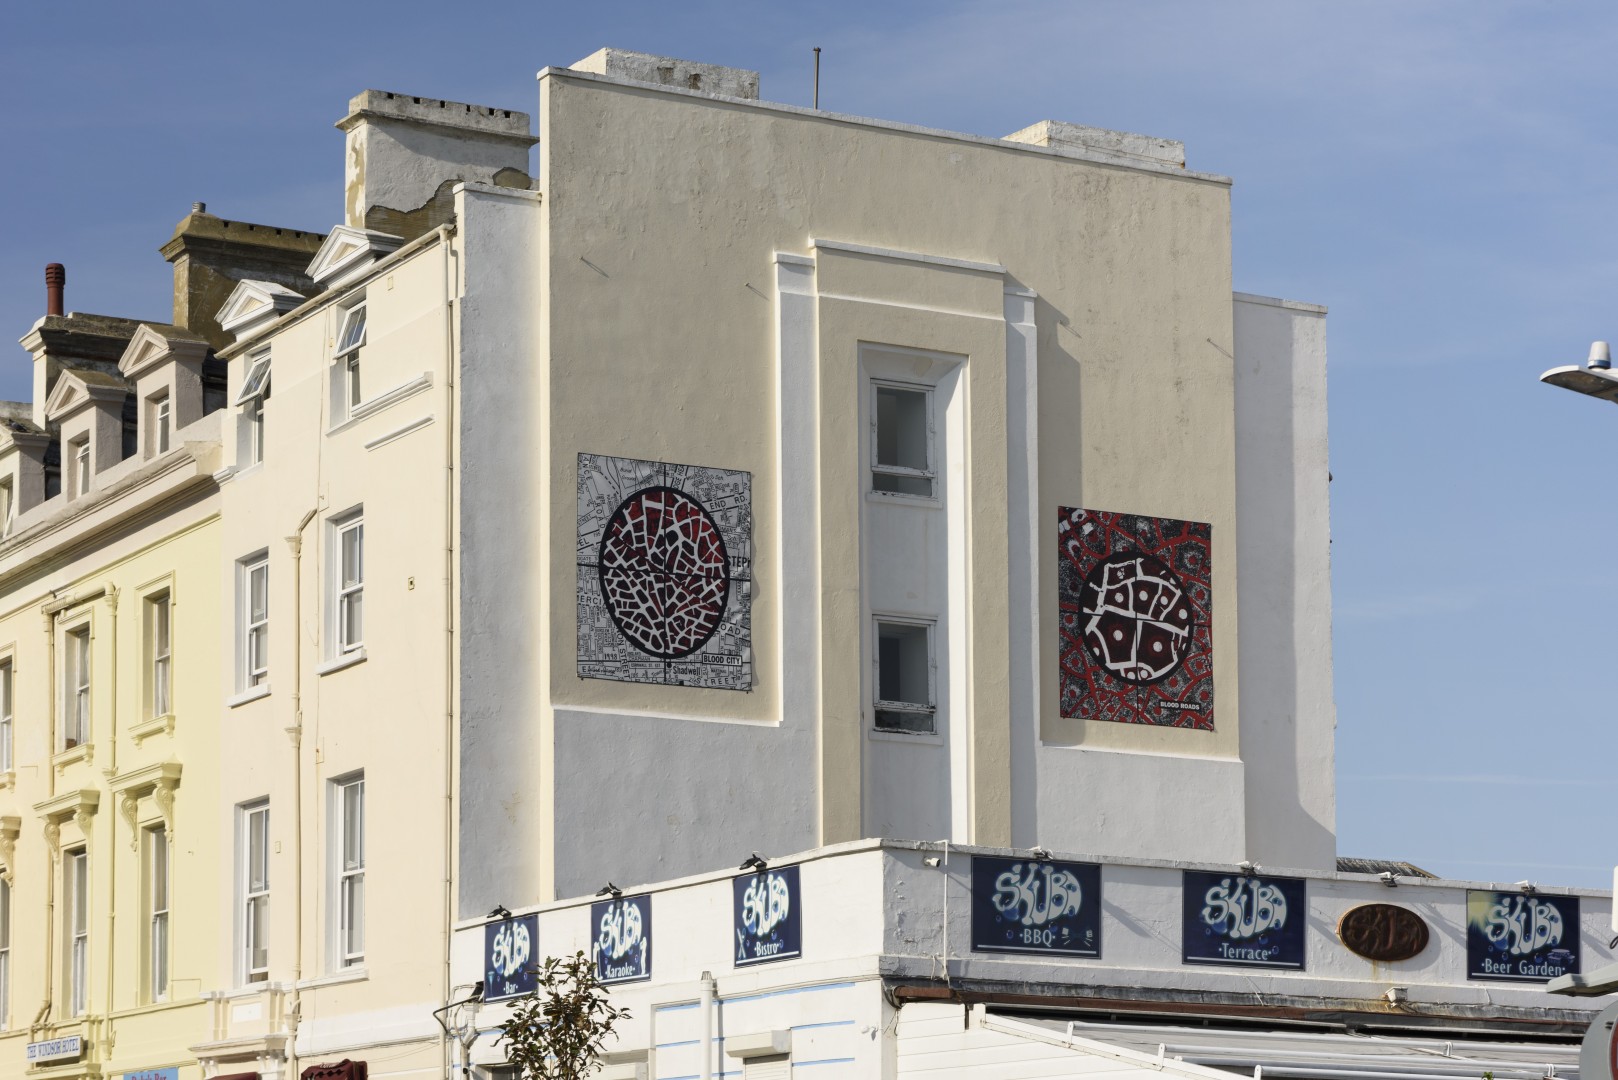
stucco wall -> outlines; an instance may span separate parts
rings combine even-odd
[[[1319,307],[1238,294],[1236,298],[1238,559],[1242,602],[1241,647],[1243,724],[1241,750],[1247,778],[1248,839],[1246,856],[1261,864],[1335,869],[1334,707],[1331,636],[1330,531],[1327,431],[1325,311]]]

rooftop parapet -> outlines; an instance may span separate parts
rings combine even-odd
[[[1185,168],[1184,142],[1051,120],[1044,120],[1006,136],[1004,140],[1057,149],[1077,150],[1090,157],[1115,160],[1121,164],[1137,164],[1143,162]]]
[[[569,66],[573,70],[602,75],[614,79],[668,86],[721,96],[754,100],[759,99],[759,73],[755,71],[689,61],[663,56],[609,48],[604,48]]]

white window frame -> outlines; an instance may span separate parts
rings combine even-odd
[[[365,911],[366,841],[365,830],[366,790],[364,773],[357,773],[331,781],[330,788],[330,845],[331,967],[335,970],[363,966],[365,962]],[[357,832],[357,851],[350,848],[349,841],[351,832]],[[358,816],[357,830],[349,829],[352,815]]]
[[[145,597],[148,671],[149,687],[146,703],[147,719],[156,719],[173,713],[173,670],[172,666],[173,620],[172,592],[166,588]]]
[[[65,939],[67,947],[68,1015],[74,1017],[86,1015],[88,1002],[89,958],[89,865],[87,848],[80,847],[63,853],[65,913]]]
[[[8,476],[0,480],[0,538],[9,536],[12,532],[15,524],[16,504],[16,490],[13,478]]]
[[[169,391],[165,390],[150,399],[152,426],[152,452],[154,456],[164,454],[172,447],[172,401]]]
[[[250,357],[235,404],[239,408],[238,423],[246,427],[238,439],[238,465],[244,468],[259,464],[264,460],[264,405],[270,395],[271,385],[271,354],[266,351]]]
[[[85,436],[69,443],[71,454],[71,473],[73,480],[71,496],[77,498],[86,495],[91,488],[92,471],[90,457],[90,439],[88,433]]]
[[[341,380],[338,398],[342,415],[351,415],[355,407],[362,403],[361,370],[361,353],[367,341],[368,327],[367,302],[363,299],[343,310],[334,355],[336,366],[335,376]]]
[[[237,919],[238,957],[238,982],[243,986],[268,981],[269,953],[270,854],[271,850],[269,804],[267,799],[238,805],[237,884],[239,901]],[[263,870],[261,880],[255,882],[253,871],[253,841],[255,830],[259,833]],[[262,908],[264,913],[261,923],[265,940],[260,942],[255,935],[254,912]],[[255,967],[254,956],[256,951],[263,951],[263,964]]]
[[[57,752],[66,752],[87,744],[90,740],[92,695],[93,641],[90,622],[86,621],[64,629],[61,641],[63,658],[60,715]]]
[[[237,567],[237,638],[238,691],[244,693],[267,685],[269,673],[268,663],[270,618],[269,565],[268,551],[264,550],[238,560]],[[264,608],[261,618],[255,618],[252,608],[254,576],[262,573],[264,581]]]
[[[9,1030],[11,948],[11,885],[4,879],[0,877],[0,1031]]]
[[[15,731],[14,718],[15,660],[13,656],[0,657],[0,774],[12,773],[15,769],[14,743]],[[0,1009],[0,1022],[3,1022],[4,1011]]]
[[[364,601],[365,567],[364,518],[362,507],[357,507],[327,520],[327,542],[328,586],[326,591],[327,659],[334,660],[364,654]],[[351,536],[357,538],[358,580],[346,581],[344,574],[344,544]],[[357,621],[358,631],[353,628]]]
[[[937,622],[933,619],[873,613],[871,624],[872,702],[871,727],[873,731],[904,736],[933,736],[939,734],[937,680]],[[881,698],[881,632],[884,625],[915,627],[925,629],[927,644],[927,701],[925,705],[911,702],[893,701]],[[898,713],[927,717],[931,726],[924,731],[878,725],[878,714],[883,712]]]
[[[147,930],[145,946],[147,1003],[168,1001],[170,987],[171,927],[170,913],[172,901],[172,846],[165,826],[157,825],[142,830],[145,843],[145,893]]]
[[[933,503],[939,502],[940,486],[937,465],[937,423],[933,385],[874,377],[869,380],[869,454],[870,476],[867,487],[873,495],[886,498]],[[879,462],[878,399],[881,389],[919,393],[924,396],[927,427],[926,434],[926,468],[919,469]],[[877,476],[925,479],[929,482],[929,493],[921,494],[882,490],[875,485]]]

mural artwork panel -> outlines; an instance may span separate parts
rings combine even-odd
[[[1211,528],[1209,524],[1085,509],[1058,507],[1060,709],[1062,717],[1214,730],[1214,701],[1211,632]]]
[[[748,472],[585,454],[578,456],[577,601],[577,670],[579,677],[749,691],[753,677],[750,634],[751,568],[751,476]]]

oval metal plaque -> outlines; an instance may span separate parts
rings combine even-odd
[[[1425,921],[1413,911],[1390,904],[1374,903],[1352,908],[1343,914],[1337,928],[1339,938],[1348,949],[1361,956],[1374,961],[1400,961],[1415,957],[1425,949],[1429,940],[1429,929]]]

